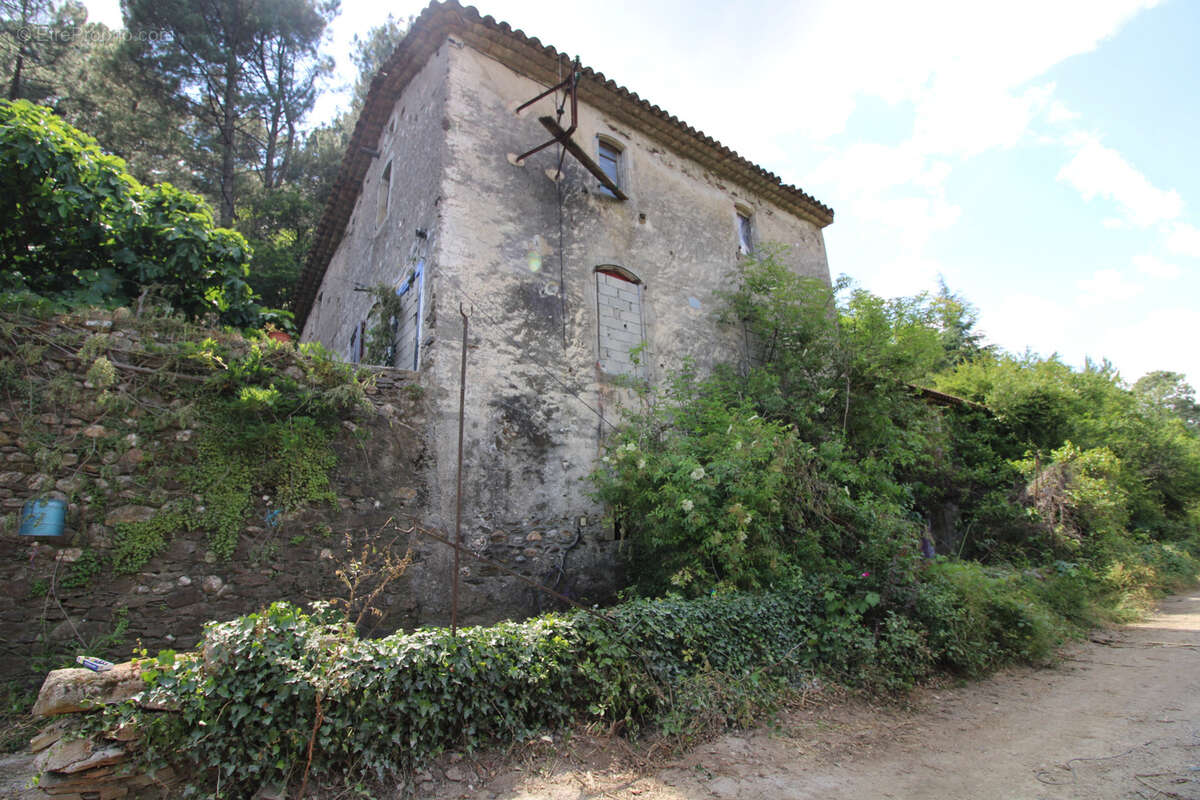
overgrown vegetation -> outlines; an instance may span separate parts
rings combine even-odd
[[[83,320],[66,317],[44,320],[8,311],[0,314],[0,368],[6,376],[0,394],[31,419],[43,413],[60,414],[76,403],[102,431],[73,470],[75,487],[69,499],[82,502],[93,516],[104,516],[104,495],[87,476],[89,467],[102,481],[119,458],[138,444],[140,467],[130,486],[159,512],[149,519],[117,522],[112,548],[88,550],[62,583],[62,588],[83,587],[91,576],[109,567],[120,573],[137,572],[166,547],[176,532],[186,530],[207,532],[210,550],[220,559],[231,558],[244,528],[264,507],[280,515],[306,504],[333,501],[328,475],[335,464],[331,438],[342,419],[355,413],[365,401],[363,375],[317,345],[294,345],[259,334],[221,333],[174,318],[151,315],[138,319],[122,311],[115,314],[118,324],[136,334],[137,347],[131,348],[127,334],[93,333]],[[45,369],[43,355],[50,350],[60,359],[86,364],[87,385],[80,391],[71,380],[69,397],[52,390],[57,372]],[[62,444],[30,428],[29,435],[43,442],[36,455],[52,473],[63,456]],[[173,446],[164,448],[158,440],[166,435]]]
[[[657,389],[641,388],[641,402],[612,439],[593,476],[596,493],[621,516],[633,584],[629,601],[604,611],[578,611],[459,632],[431,629],[369,641],[333,607],[319,606],[311,616],[288,604],[206,629],[202,659],[164,654],[147,673],[147,697],[107,711],[101,726],[137,723],[151,764],[187,754],[197,768],[215,770],[224,796],[245,797],[266,781],[305,786],[309,775],[393,778],[450,748],[470,748],[582,719],[632,733],[650,725],[685,742],[732,724],[747,724],[792,694],[827,679],[882,692],[903,691],[941,669],[972,677],[1011,661],[1048,662],[1064,639],[1094,624],[1133,616],[1157,593],[1194,580],[1200,567],[1194,554],[1200,464],[1190,387],[1169,378],[1131,389],[1105,364],[1074,371],[1057,361],[995,354],[974,335],[972,310],[943,287],[937,296],[885,301],[841,284],[836,291],[795,278],[768,254],[742,263],[742,281],[727,299],[726,321],[743,327],[756,355],[750,364],[721,366],[703,375],[690,364]],[[138,705],[146,699],[177,712],[147,712]]]
[[[885,602],[919,583],[921,539],[944,555],[1017,570],[1069,562],[1088,574],[1105,575],[1117,559],[1144,560],[1145,548],[1191,550],[1200,500],[1200,442],[1183,414],[1191,387],[1154,385],[1153,393],[1128,388],[1107,363],[1075,371],[1056,360],[993,353],[973,331],[973,311],[944,288],[938,295],[887,301],[843,284],[833,289],[794,276],[768,252],[742,263],[739,287],[728,295],[725,321],[742,327],[755,355],[750,364],[721,366],[704,376],[687,366],[662,387],[641,389],[642,404],[612,441],[594,479],[597,496],[612,507],[627,531],[635,586],[645,595],[766,588],[797,569],[844,579],[864,573]]]
[[[333,62],[328,27],[339,11],[338,3],[324,0],[281,0],[265,5],[247,0],[212,3],[133,1],[122,6],[122,31],[88,20],[87,8],[73,0],[25,0],[0,5],[0,68],[6,97],[40,104],[97,139],[104,151],[121,157],[136,180],[148,185],[168,181],[181,190],[202,196],[215,211],[221,226],[242,233],[255,255],[247,281],[265,306],[286,308],[327,197],[332,188],[369,82],[406,32],[407,22],[392,17],[355,39],[351,55],[358,70],[354,99],[335,119],[315,125],[309,118],[322,93],[339,90],[329,78]]]
[[[31,302],[102,306],[133,305],[148,296],[194,319],[210,312],[226,323],[244,327],[262,326],[264,310],[255,303],[247,278],[250,250],[244,238],[235,231],[215,227],[209,209],[199,196],[182,191],[166,183],[144,186],[131,176],[120,159],[102,152],[95,141],[44,109],[23,101],[0,101],[0,209],[7,223],[0,235],[1,289]]]
[[[458,631],[436,628],[374,640],[357,637],[354,624],[324,605],[310,615],[284,603],[230,622],[209,624],[201,646],[203,658],[166,653],[146,664],[144,697],[107,709],[94,728],[135,724],[142,733],[142,756],[150,766],[186,759],[198,770],[214,770],[223,797],[248,797],[263,783],[297,785],[308,770],[326,780],[369,777],[391,780],[410,773],[446,750],[528,738],[539,731],[575,721],[590,721],[629,735],[651,725],[685,743],[730,724],[748,724],[779,702],[825,678],[886,692],[907,689],[940,667],[977,675],[1009,660],[1046,661],[1074,619],[1086,620],[1090,580],[1066,566],[1043,576],[950,561],[929,564],[904,600],[882,598],[866,577],[836,586],[817,575],[792,577],[768,591],[630,601],[601,613],[579,611]],[[1158,587],[1195,573],[1198,562],[1183,554],[1139,577],[1139,586]],[[173,712],[147,712],[140,705],[147,703]]]

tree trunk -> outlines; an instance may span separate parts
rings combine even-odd
[[[220,182],[221,199],[220,222],[221,227],[232,227],[235,215],[235,193],[236,163],[235,159],[236,115],[237,96],[239,72],[237,54],[231,46],[226,61],[224,92],[221,126],[222,150],[222,162]]]
[[[15,100],[19,98],[20,94],[20,86],[24,57],[22,52],[18,52],[15,64],[13,76],[10,86],[8,100]]]

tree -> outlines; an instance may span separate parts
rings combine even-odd
[[[141,182],[151,184],[166,181],[195,192],[202,186],[189,162],[188,154],[193,150],[188,136],[195,126],[180,106],[152,92],[145,92],[137,66],[128,59],[121,36],[101,24],[89,22],[84,28],[75,54],[62,68],[59,80],[65,85],[60,98],[54,105],[54,111],[71,124],[95,137],[103,149],[123,159],[129,171]]]
[[[0,0],[0,57],[5,69],[8,99],[27,99],[42,101],[54,96],[64,85],[57,78],[56,67],[74,51],[78,33],[88,15],[82,4],[73,0],[60,5],[53,0]]]
[[[361,37],[356,34],[353,41],[355,49],[352,58],[358,72],[353,92],[351,115],[355,116],[364,103],[372,80],[406,35],[413,19],[398,19],[389,14],[384,22],[368,31],[366,35]]]
[[[125,26],[132,33],[129,53],[139,66],[148,85],[188,111],[198,124],[194,136],[197,169],[206,174],[219,197],[220,224],[230,226],[235,217],[238,173],[248,165],[256,164],[273,185],[281,139],[290,155],[296,129],[315,99],[314,83],[323,72],[315,51],[329,20],[338,12],[337,0],[121,0]]]
[[[211,212],[201,198],[164,183],[146,187],[128,174],[121,159],[101,152],[95,140],[63,122],[47,109],[24,101],[0,101],[0,213],[6,222],[0,229],[0,274],[7,291],[27,292],[65,303],[128,304],[150,293],[191,318],[214,312],[228,323],[244,327],[260,324],[260,310],[246,281],[250,252],[244,237],[232,230],[214,228]]]
[[[1133,391],[1148,408],[1164,411],[1179,418],[1192,430],[1200,429],[1200,405],[1197,404],[1193,387],[1186,382],[1183,374],[1169,371],[1157,370],[1146,374],[1134,384]]]
[[[333,61],[327,56],[320,56],[317,51],[325,26],[337,9],[336,1],[302,7],[289,0],[272,0],[276,6],[297,6],[290,9],[280,7],[276,30],[258,40],[250,64],[254,104],[259,108],[261,133],[258,143],[261,181],[264,187],[270,190],[277,187],[290,162],[297,144],[299,124],[312,109],[316,99],[318,80],[332,73]]]
[[[939,331],[948,362],[947,366],[952,366],[985,353],[991,353],[995,347],[983,345],[983,335],[976,330],[978,319],[978,310],[959,295],[950,291],[944,279],[939,277],[939,288],[937,294],[930,302],[936,326]]]

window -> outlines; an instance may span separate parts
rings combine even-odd
[[[736,229],[739,254],[748,254],[752,252],[754,239],[752,217],[751,213],[748,209],[736,208]]]
[[[378,188],[377,193],[377,215],[376,222],[377,226],[381,225],[387,218],[389,212],[391,183],[392,175],[392,164],[390,160],[384,168]]]
[[[606,266],[596,269],[598,314],[598,363],[603,372],[614,375],[641,375],[640,366],[632,352],[644,343],[642,304],[643,287],[636,277],[620,267]]]
[[[355,364],[361,363],[364,355],[366,332],[366,321],[364,320],[354,327],[351,336],[348,357],[349,362]]]
[[[622,169],[623,152],[620,146],[608,139],[597,137],[597,162],[603,172],[616,186],[621,187],[622,183],[621,173]],[[616,194],[602,184],[599,190],[602,194],[615,198]]]
[[[396,345],[393,359],[388,363],[403,369],[417,370],[420,366],[420,344],[422,324],[424,293],[424,263],[422,259],[395,292],[399,298],[399,317],[396,321]]]

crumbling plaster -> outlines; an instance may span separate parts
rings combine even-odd
[[[367,289],[383,285],[396,287],[420,259],[430,262],[438,226],[439,202],[447,150],[445,131],[448,59],[447,45],[441,46],[413,79],[396,104],[375,148],[378,154],[367,171],[359,198],[340,246],[335,252],[303,332],[303,339],[319,341],[347,360],[351,358],[351,340],[359,323],[366,320],[377,299]],[[377,224],[378,194],[383,172],[391,164],[390,202],[385,220]]]
[[[419,110],[419,119],[405,120],[386,151],[401,168],[390,229],[373,235],[375,190],[386,155],[369,169],[355,217],[335,255],[304,335],[344,352],[352,329],[369,311],[369,298],[352,296],[350,283],[398,283],[404,276],[392,266],[420,252],[427,260],[429,307],[420,381],[431,394],[431,488],[425,522],[450,532],[454,528],[461,324],[459,305],[470,315],[466,405],[463,531],[466,544],[487,553],[494,542],[560,540],[559,555],[543,559],[531,548],[524,570],[577,596],[595,598],[615,581],[616,548],[610,522],[588,495],[587,479],[609,423],[620,420],[619,405],[634,401],[631,391],[599,368],[596,267],[617,266],[640,279],[645,340],[641,376],[654,383],[691,358],[701,366],[741,357],[744,345],[736,331],[717,325],[717,292],[728,286],[737,263],[736,207],[752,210],[756,241],[782,244],[781,258],[799,273],[829,281],[821,228],[771,204],[582,101],[574,140],[593,155],[598,134],[622,145],[624,202],[601,194],[598,181],[568,154],[557,182],[558,146],[548,148],[517,165],[513,157],[550,137],[536,117],[555,113],[552,97],[517,116],[515,108],[545,88],[451,36],[396,102],[396,109]],[[479,568],[464,561],[463,575],[476,589],[467,602],[477,610],[511,606],[512,583],[481,581]],[[415,226],[428,226],[429,240],[412,240]]]

